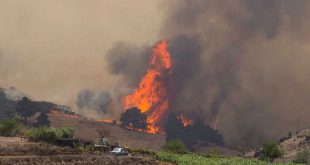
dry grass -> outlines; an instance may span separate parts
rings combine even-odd
[[[126,146],[132,148],[138,148],[159,149],[165,142],[165,137],[161,135],[142,133],[144,132],[136,132],[128,130],[122,128],[117,125],[110,123],[102,123],[91,120],[84,118],[79,118],[64,116],[59,113],[53,113],[48,115],[51,121],[51,125],[54,127],[72,127],[76,130],[75,133],[75,137],[80,138],[98,141],[100,140],[99,130],[101,129],[105,130],[109,130],[109,134],[114,137],[118,141],[119,141],[122,146]]]

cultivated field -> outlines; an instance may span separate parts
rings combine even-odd
[[[158,160],[166,161],[174,163],[180,165],[280,165],[284,163],[271,163],[264,161],[257,160],[251,159],[245,159],[238,157],[207,157],[196,154],[179,154],[164,152],[158,152],[156,156]],[[285,165],[295,165],[292,163],[288,163]]]

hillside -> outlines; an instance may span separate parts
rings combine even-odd
[[[71,127],[75,129],[75,137],[80,138],[94,140],[97,142],[100,140],[99,134],[97,130],[104,129],[109,129],[110,135],[114,137],[118,141],[119,141],[121,145],[126,146],[132,148],[140,148],[159,149],[165,142],[165,137],[161,135],[155,134],[149,134],[141,132],[136,132],[128,130],[122,128],[116,124],[99,122],[78,116],[74,115],[70,115],[57,112],[59,113],[49,113],[49,118],[51,122],[51,126],[56,127],[65,127],[63,126]]]
[[[21,100],[22,100],[24,96],[27,96],[27,104],[28,106],[23,105],[23,108],[28,110],[29,111],[37,113],[45,113],[50,112],[51,109],[70,114],[74,114],[69,106],[59,105],[51,102],[43,101],[38,101],[29,99],[27,95],[23,93],[12,87],[9,89],[4,89],[0,87],[0,121],[8,119],[14,117],[16,117],[17,109],[20,105],[19,104]]]
[[[288,162],[296,158],[296,155],[298,152],[307,148],[309,149],[310,147],[310,128],[307,128],[297,133],[290,138],[287,139],[280,143],[281,148],[284,150],[284,156],[285,162]]]
[[[0,120],[3,120],[13,117],[15,112],[16,106],[16,102],[13,101],[8,99],[6,96],[5,91],[4,89],[0,88]]]

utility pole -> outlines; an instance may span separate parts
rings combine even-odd
[[[300,118],[298,116],[298,127],[297,132],[300,132]]]

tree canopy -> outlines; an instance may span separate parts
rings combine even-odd
[[[23,118],[24,118],[25,123],[27,124],[27,118],[33,116],[36,112],[32,107],[32,103],[30,99],[26,97],[23,97],[22,100],[18,101],[16,110],[19,115]]]
[[[262,156],[268,158],[270,162],[273,162],[275,158],[277,158],[281,156],[282,154],[282,152],[277,143],[278,142],[273,141],[269,141],[267,142],[263,145],[262,152]]]
[[[45,113],[40,112],[42,113],[37,117],[37,121],[36,126],[41,127],[46,126],[50,126],[50,120],[49,122],[48,115]]]
[[[16,104],[15,102],[8,99],[5,94],[4,91],[3,92],[0,88],[0,121],[3,121],[11,118],[14,117],[16,110],[15,112],[16,108]]]
[[[123,113],[122,113],[120,121],[121,121],[122,126],[129,128],[132,128],[133,130],[137,129],[141,129],[145,130],[147,127],[147,118],[146,114],[142,113],[141,112],[138,108],[134,107],[128,109]]]

